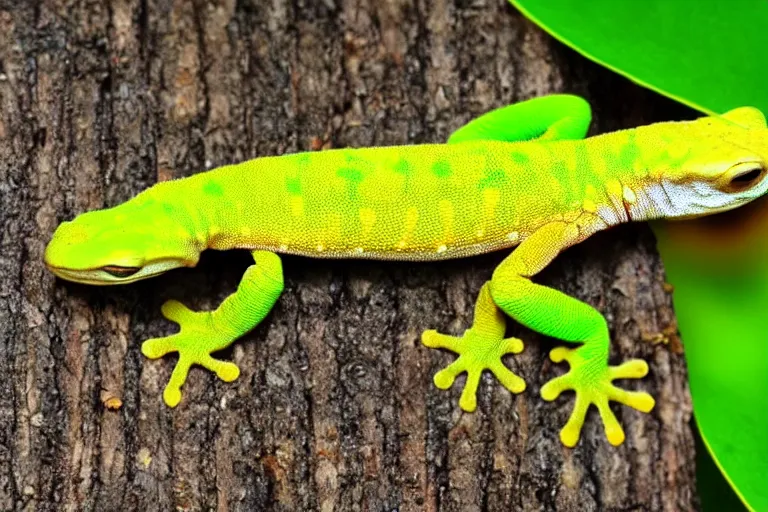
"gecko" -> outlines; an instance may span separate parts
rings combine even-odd
[[[427,330],[420,337],[424,346],[452,351],[459,357],[433,376],[435,386],[447,390],[462,372],[467,375],[458,405],[467,412],[475,411],[478,385],[484,371],[490,371],[506,389],[515,394],[523,392],[527,384],[504,364],[501,357],[523,351],[522,339],[505,336],[506,316],[541,334],[573,344],[552,349],[549,355],[554,363],[567,362],[570,370],[540,387],[541,398],[552,402],[565,390],[575,390],[574,406],[559,435],[563,445],[576,446],[589,407],[597,407],[609,444],[621,445],[626,435],[608,404],[612,401],[649,413],[656,403],[650,394],[616,387],[614,379],[641,379],[650,371],[644,359],[633,359],[615,366],[609,365],[610,334],[606,318],[593,306],[532,279],[564,250],[609,227],[632,221],[691,218],[734,209],[763,195],[768,188],[768,130],[765,117],[756,108],[746,107],[689,121],[662,122],[587,137],[592,111],[587,101],[576,95],[554,94],[504,106],[480,116],[452,133],[446,143],[335,149],[263,157],[156,184],[116,207],[86,212],[58,226],[46,248],[43,261],[53,274],[66,280],[95,285],[127,284],[181,267],[195,267],[203,250],[248,249],[254,258],[235,290],[214,311],[194,311],[174,299],[162,304],[161,314],[181,327],[177,333],[144,341],[140,351],[151,360],[178,351],[178,360],[162,395],[167,406],[176,407],[191,365],[200,365],[228,383],[238,378],[238,365],[211,356],[262,322],[284,290],[280,253],[316,258],[344,258],[422,262],[464,257],[513,248],[482,286],[477,297],[472,325],[460,337]]]

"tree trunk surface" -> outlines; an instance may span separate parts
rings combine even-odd
[[[551,92],[572,92],[589,98],[595,109],[594,133],[692,114],[593,64],[554,41],[502,0],[49,0],[45,2],[0,1],[0,510],[494,510],[689,510],[697,508],[691,412],[684,361],[662,267],[647,225],[631,225],[600,234],[561,255],[537,280],[595,305],[608,319],[613,340],[611,362],[642,356],[650,362],[650,376],[624,385],[652,392],[658,403],[651,415],[614,405],[628,438],[620,448],[608,445],[598,414],[591,410],[579,446],[566,450],[557,437],[573,406],[572,393],[548,404],[538,395],[541,385],[567,368],[550,362],[546,354],[557,343],[510,322],[509,333],[525,340],[525,352],[505,361],[529,383],[526,392],[513,396],[487,374],[481,382],[477,412],[467,415],[457,405],[463,378],[448,392],[435,389],[431,376],[456,356],[422,347],[419,334],[427,328],[458,335],[471,324],[476,294],[505,253],[431,264],[284,258],[286,290],[268,319],[222,354],[242,368],[239,380],[226,384],[205,370],[193,369],[177,409],[164,406],[161,393],[176,360],[173,356],[150,362],[139,353],[142,340],[171,333],[175,327],[159,315],[160,304],[173,297],[196,309],[213,309],[233,290],[250,260],[246,252],[206,253],[199,266],[123,287],[94,287],[57,281],[41,263],[45,246],[57,224],[87,210],[116,205],[157,182],[256,157],[323,148],[440,142],[459,126],[491,108]]]

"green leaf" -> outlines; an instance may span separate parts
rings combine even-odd
[[[718,466],[748,509],[768,511],[768,311],[768,199],[735,211],[699,220],[653,224],[668,279],[675,289],[673,297],[679,328],[684,342],[695,415],[703,439]],[[720,113],[746,104],[768,112],[768,0],[715,1],[631,0],[511,0],[514,5],[553,36],[593,60],[638,83],[706,113]],[[707,499],[716,487],[701,480],[704,511],[722,509]]]
[[[724,478],[705,446],[697,427],[696,428],[696,471],[697,489],[702,505],[703,512],[737,512],[746,510],[740,499]]]
[[[590,59],[653,90],[706,113],[721,113],[735,107],[750,105],[768,113],[768,50],[768,31],[765,24],[768,20],[768,0],[699,0],[695,1],[679,0],[510,0],[519,10],[553,36]]]

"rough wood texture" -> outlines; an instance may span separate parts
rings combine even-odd
[[[164,407],[160,395],[175,359],[149,362],[139,354],[141,340],[173,331],[158,311],[163,300],[177,298],[196,308],[213,308],[234,288],[249,259],[237,253],[207,255],[199,267],[125,287],[99,288],[62,283],[46,272],[41,262],[44,247],[57,223],[85,210],[116,204],[158,181],[253,157],[317,148],[440,141],[461,124],[488,109],[539,94],[564,90],[588,96],[595,106],[598,132],[691,114],[603,70],[557,44],[501,0],[50,0],[43,3],[0,0],[0,510],[39,510],[687,510],[696,508],[690,402],[680,345],[650,342],[676,330],[661,266],[647,226],[630,226],[599,235],[559,258],[539,279],[595,305],[607,314],[615,342],[611,358],[646,357],[652,375],[628,386],[652,391],[659,404],[650,416],[616,407],[628,439],[618,450],[607,445],[597,415],[591,413],[581,443],[574,451],[562,448],[557,435],[573,405],[572,395],[547,404],[537,396],[542,383],[565,370],[545,358],[553,342],[512,325],[511,332],[527,341],[525,353],[507,362],[529,382],[528,391],[516,398],[485,376],[476,414],[460,413],[458,388],[444,393],[432,387],[431,375],[454,356],[422,348],[417,338],[427,327],[458,334],[469,325],[476,293],[503,254],[437,264],[352,263],[285,258],[287,290],[266,322],[224,354],[239,363],[243,376],[234,384],[220,383],[206,371],[193,370],[177,410]],[[123,407],[113,412],[102,403],[119,396]]]

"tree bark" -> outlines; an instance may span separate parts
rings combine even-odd
[[[636,224],[600,234],[561,255],[538,280],[597,306],[607,316],[613,337],[612,362],[640,356],[650,361],[651,375],[626,387],[651,391],[658,403],[651,415],[614,406],[628,438],[619,449],[607,444],[598,415],[591,411],[580,444],[573,450],[562,447],[557,436],[573,405],[572,394],[549,404],[538,397],[539,386],[566,369],[545,357],[555,342],[512,324],[510,334],[524,338],[526,351],[506,362],[526,379],[529,389],[515,397],[486,374],[480,387],[478,411],[469,415],[458,409],[459,385],[445,393],[432,386],[432,375],[456,356],[421,347],[419,333],[428,328],[459,334],[470,325],[476,292],[505,254],[431,264],[327,261],[285,257],[286,291],[267,320],[223,355],[241,366],[241,378],[225,384],[204,370],[192,370],[179,408],[167,409],[160,397],[176,358],[148,361],[139,353],[142,340],[174,331],[158,312],[164,300],[176,298],[197,309],[212,309],[234,289],[249,260],[245,253],[206,254],[198,267],[123,287],[93,287],[56,281],[41,263],[44,247],[58,223],[86,210],[118,204],[156,182],[255,157],[322,148],[439,142],[466,121],[494,107],[550,92],[573,92],[589,98],[595,109],[595,133],[692,113],[609,73],[555,42],[502,0],[50,0],[41,2],[0,1],[0,510],[688,510],[697,508],[691,410],[685,368],[663,272],[649,228]]]

